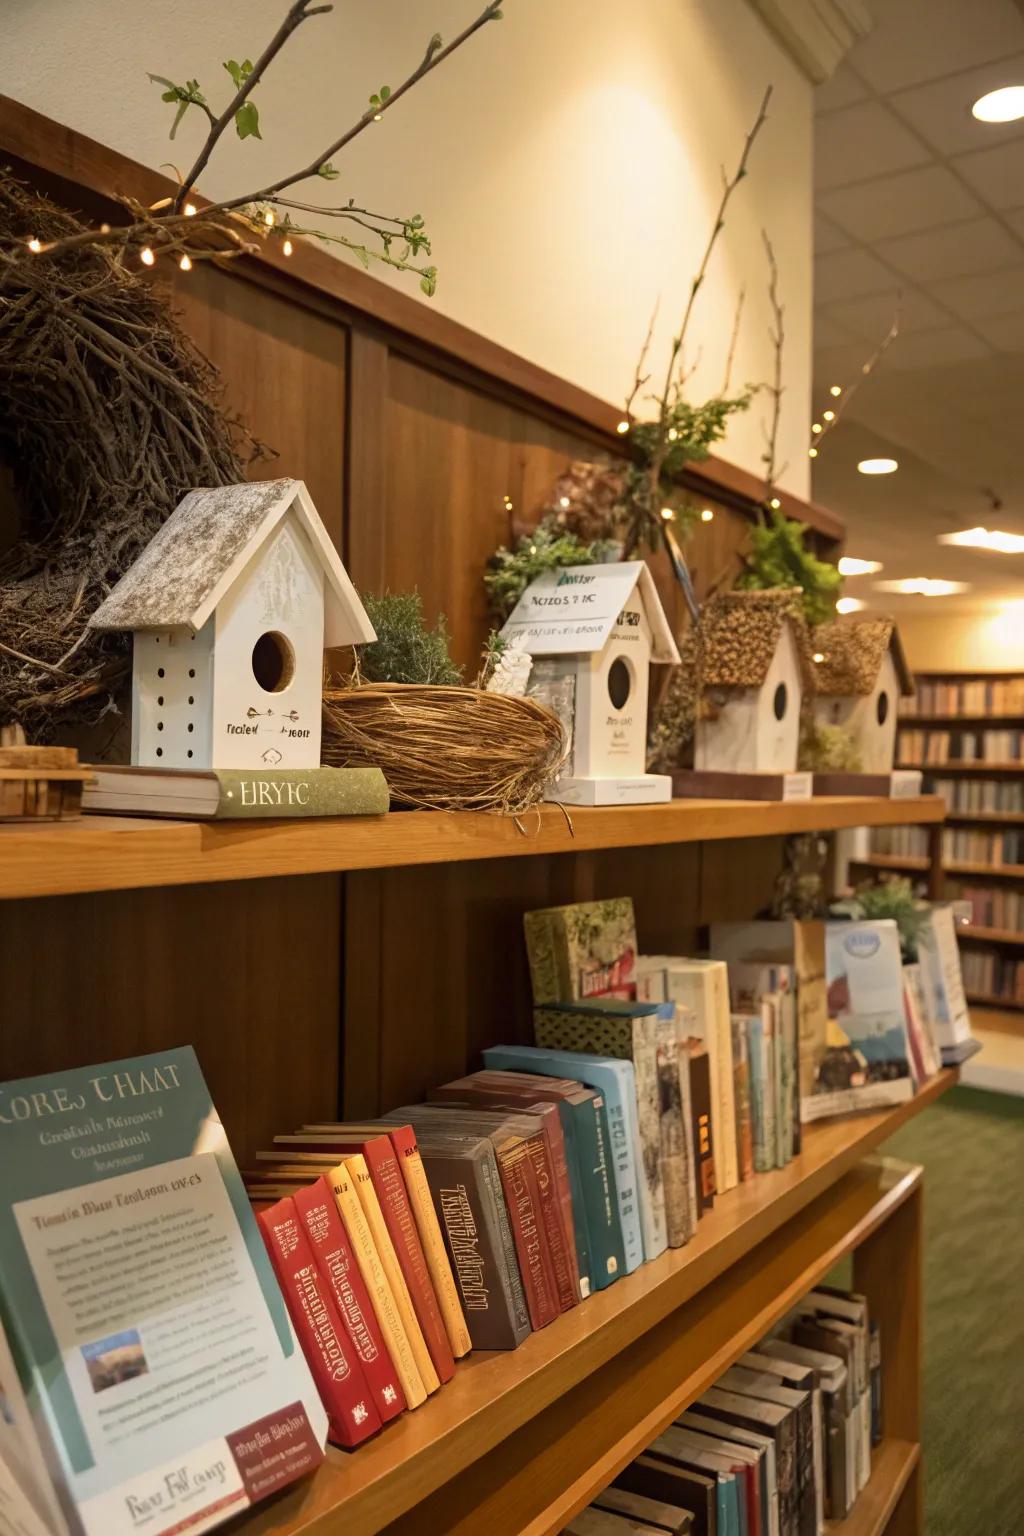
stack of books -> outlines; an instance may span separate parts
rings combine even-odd
[[[635,1460],[565,1528],[569,1536],[625,1536],[629,1533],[670,1532],[707,1536],[821,1536],[828,1522],[846,1519],[866,1486],[871,1473],[871,1450],[882,1440],[881,1342],[863,1296],[823,1286],[806,1297],[775,1332],[742,1357]]]

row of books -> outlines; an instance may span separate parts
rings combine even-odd
[[[967,992],[973,995],[1014,1003],[1024,1003],[1024,963],[999,952],[972,948],[964,953],[962,961],[964,984]]]
[[[746,1354],[668,1428],[565,1528],[567,1536],[634,1536],[668,1532],[692,1536],[820,1536],[828,1522],[847,1518],[871,1475],[871,1451],[883,1438],[881,1340],[863,1295],[824,1286],[810,1293],[771,1335]]]
[[[873,827],[870,832],[869,846],[872,854],[903,859],[923,859],[928,857],[928,831],[924,828],[912,826]]]
[[[1024,775],[1020,778],[1002,779],[936,779],[934,789],[945,801],[950,812],[969,813],[1024,813]]]
[[[1024,891],[1008,886],[986,887],[962,886],[957,891],[958,902],[966,903],[969,910],[970,922],[980,927],[995,928],[1019,933],[1024,941]]]
[[[1001,830],[983,830],[975,828],[947,827],[942,832],[942,859],[945,864],[976,863],[1002,867],[1024,864],[1024,829],[1012,827]],[[873,853],[900,858],[924,858],[928,852],[928,832],[920,827],[879,827],[871,830],[871,849]]]
[[[901,763],[906,766],[941,765],[948,762],[1011,763],[1021,761],[1024,750],[1024,732],[1015,729],[955,730],[911,730],[904,728],[900,731],[898,755]]]
[[[901,704],[901,715],[910,717],[942,714],[983,716],[1024,715],[1024,678],[1009,677],[994,679],[976,679],[964,681],[917,679],[916,695],[904,699]]]
[[[968,680],[936,679],[918,676],[916,693],[901,702],[900,715],[913,717],[917,714],[1024,714],[1024,677],[974,677]]]

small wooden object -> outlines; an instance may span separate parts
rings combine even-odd
[[[77,749],[64,747],[30,747],[26,745],[24,731],[20,725],[0,726],[0,821],[69,819],[81,815],[82,785],[91,780],[91,772],[79,766]]]

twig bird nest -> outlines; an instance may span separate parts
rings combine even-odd
[[[151,284],[125,270],[109,247],[85,244],[54,257],[29,253],[30,236],[47,243],[81,230],[77,220],[0,170],[0,239],[17,243],[0,252],[0,462],[11,472],[21,524],[12,547],[0,552],[0,719],[19,721],[36,740],[50,739],[61,726],[99,717],[129,671],[129,639],[102,635],[85,628],[88,618],[189,489],[198,485],[230,484],[244,478],[240,430],[220,409],[218,376],[177,326],[164,300]]]
[[[324,689],[322,759],[331,766],[377,765],[384,771],[394,803],[424,809],[494,811],[514,815],[528,810],[541,800],[563,764],[567,749],[561,725],[553,714],[532,699],[491,693],[468,687],[440,687],[411,684],[376,684]]]

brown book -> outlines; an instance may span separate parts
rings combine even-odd
[[[692,1529],[692,1514],[684,1507],[675,1505],[613,1485],[594,1497],[592,1504],[594,1508],[616,1514],[670,1536],[688,1536]]]
[[[690,1513],[692,1536],[717,1536],[716,1482],[713,1477],[643,1453],[623,1469],[615,1479],[615,1486],[685,1509]]]
[[[690,1044],[690,1078],[698,1211],[700,1217],[712,1209],[716,1190],[715,1165],[713,1150],[712,1097],[709,1056],[706,1050]]]

